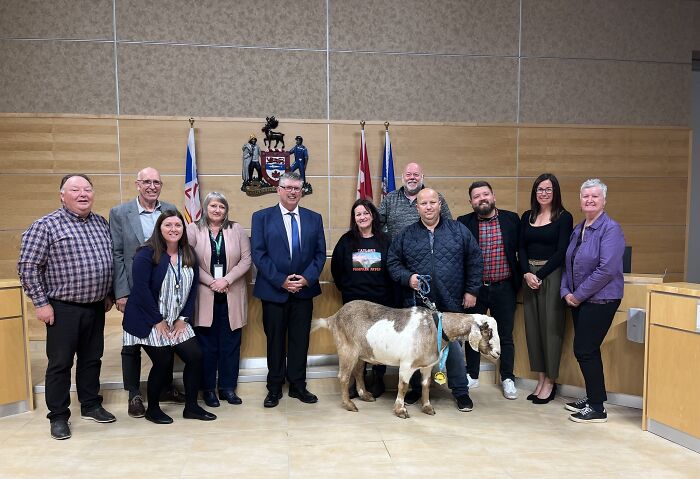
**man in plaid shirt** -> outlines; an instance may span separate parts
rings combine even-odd
[[[517,292],[522,282],[522,277],[516,257],[519,245],[520,219],[516,213],[496,208],[496,197],[490,184],[485,181],[478,181],[469,186],[469,200],[474,212],[459,217],[458,221],[464,224],[478,241],[483,255],[483,278],[475,306],[467,309],[467,313],[477,313],[484,314],[488,311],[497,321],[501,345],[500,372],[503,394],[508,399],[517,399],[514,372],[514,352],[513,331]],[[480,354],[466,347],[468,380],[471,388],[478,387],[478,378],[480,366]]]
[[[112,245],[108,224],[104,218],[92,212],[94,193],[90,179],[81,173],[63,177],[60,187],[61,208],[37,220],[23,233],[17,272],[25,292],[35,306],[37,319],[47,324],[46,349],[48,360],[45,384],[45,396],[51,428],[51,434],[54,439],[67,439],[71,437],[69,424],[71,373],[73,358],[77,353],[76,383],[82,418],[102,423],[114,422],[116,418],[102,407],[99,378],[104,345],[105,312],[112,308],[113,301],[111,296],[113,270]]]

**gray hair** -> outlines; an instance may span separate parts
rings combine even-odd
[[[596,187],[600,188],[603,195],[604,199],[606,199],[607,191],[607,187],[601,180],[597,178],[592,178],[594,179],[589,179],[583,182],[580,189],[580,194],[585,189]]]
[[[280,176],[279,183],[280,186],[283,181],[283,180],[290,181],[302,182],[302,179],[299,173],[295,171],[289,171],[284,173]]]
[[[232,227],[235,222],[228,218],[229,208],[229,204],[225,196],[221,193],[214,191],[208,193],[202,205],[203,210],[203,214],[197,222],[198,227],[201,229],[208,228],[210,224],[207,212],[209,204],[213,201],[221,202],[225,207],[226,211],[223,220],[221,228],[224,229]]]

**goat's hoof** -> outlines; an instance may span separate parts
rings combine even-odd
[[[435,415],[435,411],[432,405],[430,404],[429,404],[422,406],[422,408],[421,409],[423,413],[430,415]]]
[[[410,417],[405,407],[397,409],[394,410],[396,416],[400,418],[405,419]]]
[[[369,402],[374,402],[375,400],[371,393],[365,392],[364,394],[360,396],[360,398],[362,401]]]
[[[354,403],[351,401],[346,402],[348,403],[343,403],[343,407],[347,410],[353,412],[358,412],[358,410]]]

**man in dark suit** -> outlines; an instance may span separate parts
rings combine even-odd
[[[267,338],[267,360],[268,368],[267,385],[268,393],[264,401],[264,407],[272,408],[278,405],[285,379],[285,356],[287,360],[286,378],[289,383],[289,396],[306,403],[316,403],[318,398],[306,389],[306,367],[313,302],[313,298],[321,293],[319,277],[325,263],[326,249],[322,218],[319,214],[298,206],[302,194],[301,189],[303,184],[300,175],[295,172],[287,172],[281,176],[277,190],[280,200],[279,204],[254,213],[252,217],[251,248],[253,262],[258,270],[253,295],[262,300],[263,327]],[[285,355],[285,335],[288,339],[287,355]]]
[[[163,210],[177,210],[173,204],[159,201],[163,183],[159,173],[155,168],[147,167],[138,173],[135,183],[138,194],[137,198],[112,208],[109,217],[110,230],[112,238],[114,271],[113,282],[117,309],[123,313],[133,284],[132,271],[133,259],[137,249],[151,236],[155,223]],[[121,353],[124,387],[129,393],[128,414],[132,417],[143,417],[145,413],[142,396],[140,392],[141,353],[139,344],[134,346],[123,346]],[[185,397],[171,386],[164,394],[163,401],[183,403]]]
[[[513,331],[517,292],[522,282],[522,278],[516,257],[519,241],[520,220],[515,212],[496,209],[496,197],[490,184],[485,181],[476,181],[469,186],[469,199],[474,212],[459,217],[458,221],[464,224],[478,241],[483,255],[483,273],[482,284],[474,307],[467,309],[467,313],[477,313],[486,314],[487,310],[497,321],[501,345],[500,376],[504,396],[508,399],[517,399],[517,391],[513,372],[514,364],[514,352]],[[480,353],[466,347],[468,380],[471,388],[478,387],[478,378],[480,366]]]

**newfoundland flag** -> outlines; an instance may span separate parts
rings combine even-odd
[[[392,149],[389,134],[388,127],[385,132],[385,145],[382,164],[382,198],[392,191],[396,190],[395,183]]]
[[[361,132],[361,138],[360,155],[356,199],[367,199],[371,201],[373,195],[372,191],[371,178],[369,168],[364,126],[363,125]]]
[[[184,186],[184,216],[187,223],[195,222],[200,219],[202,212],[199,193],[199,188],[196,164],[194,129],[192,126],[189,131],[189,135],[187,144],[186,161],[185,181]]]

